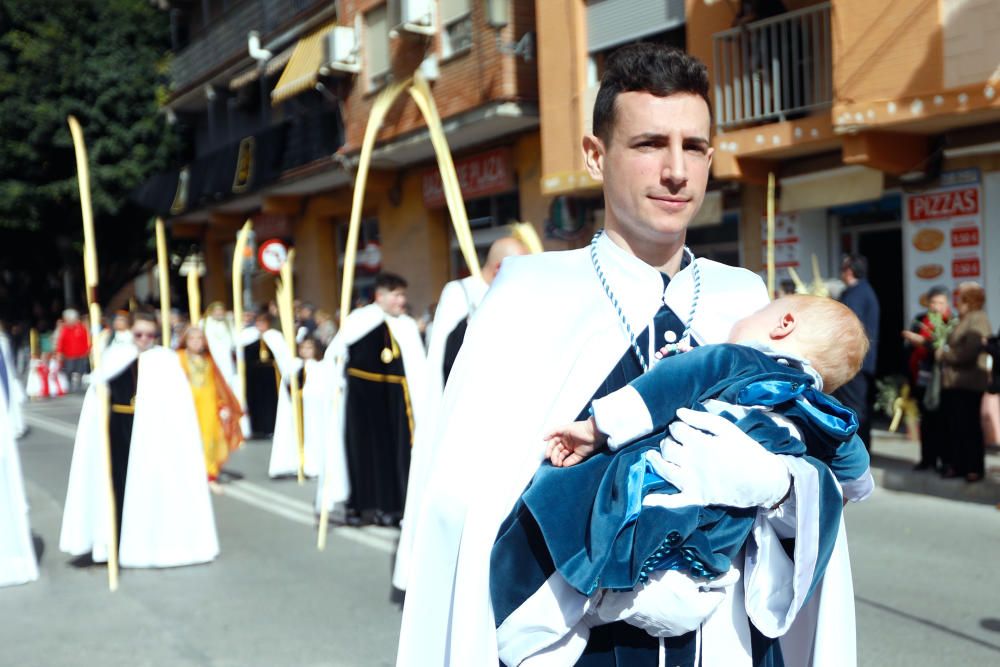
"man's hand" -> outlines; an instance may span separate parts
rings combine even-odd
[[[739,581],[740,572],[732,567],[725,575],[713,581],[695,580],[675,570],[657,571],[651,574],[647,583],[641,584],[631,591],[618,592],[606,591],[596,606],[596,614],[605,623],[624,621],[656,637],[680,636],[696,629],[709,617],[722,602],[727,594],[725,589]]]
[[[599,432],[594,418],[590,417],[587,421],[576,422],[554,430],[545,435],[543,439],[547,442],[546,456],[555,467],[568,467],[581,462],[591,455],[597,448],[604,445],[607,438]]]
[[[743,508],[758,507],[772,508],[787,497],[791,486],[791,475],[780,457],[769,452],[724,417],[682,408],[677,413],[677,420],[669,426],[671,437],[661,443],[661,456],[648,457],[655,471],[681,491],[675,495],[657,494],[647,496],[643,504],[667,507],[718,505]]]

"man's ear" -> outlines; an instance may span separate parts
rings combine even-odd
[[[586,168],[590,176],[596,181],[603,182],[603,167],[605,148],[602,140],[595,135],[589,134],[583,136],[582,146]]]
[[[793,332],[797,324],[796,316],[791,312],[785,312],[780,318],[778,323],[771,331],[769,335],[772,340],[778,340],[782,339]]]

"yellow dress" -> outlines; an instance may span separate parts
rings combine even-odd
[[[226,437],[220,415],[220,399],[216,387],[214,365],[210,357],[189,354],[186,350],[180,350],[179,354],[187,374],[193,395],[202,438],[206,467],[210,479],[216,478],[223,463],[227,460],[230,450]]]

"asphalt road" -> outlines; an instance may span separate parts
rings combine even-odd
[[[0,589],[0,665],[24,667],[100,666],[299,667],[379,666],[393,664],[401,610],[389,582],[397,531],[385,528],[335,529],[325,552],[316,551],[312,500],[314,482],[300,487],[294,480],[269,480],[265,474],[270,443],[254,441],[235,454],[225,469],[233,476],[213,498],[222,554],[213,564],[165,570],[123,570],[119,592],[108,593],[104,566],[80,567],[58,549],[58,537],[79,398],[71,398],[28,406],[32,431],[20,443],[36,545],[41,552],[41,579],[29,585]],[[856,588],[860,665],[874,667],[1000,664],[1000,513],[994,506],[880,489],[868,502],[848,507],[849,535]]]

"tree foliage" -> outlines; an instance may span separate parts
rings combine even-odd
[[[149,216],[128,203],[128,195],[152,174],[165,168],[177,143],[156,100],[162,99],[167,84],[165,55],[169,47],[169,19],[146,0],[0,0],[0,241],[4,248],[0,264],[22,287],[8,285],[8,291],[53,284],[52,273],[67,267],[75,272],[80,287],[82,235],[78,185],[72,142],[66,119],[70,113],[78,117],[87,140],[93,204],[102,277],[101,298],[106,298],[134,276],[149,254]]]

